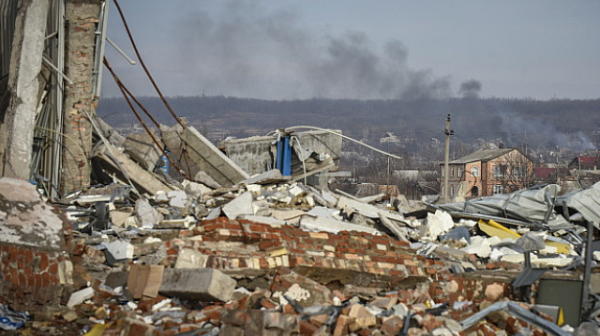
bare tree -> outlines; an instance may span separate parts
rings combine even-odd
[[[494,180],[495,185],[501,185],[504,193],[509,193],[529,187],[533,184],[533,162],[525,155],[518,150],[516,150],[509,153],[503,157],[502,163],[495,165],[493,174],[495,181]]]

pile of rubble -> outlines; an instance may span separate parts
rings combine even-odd
[[[580,280],[584,240],[581,235],[591,226],[573,224],[587,221],[597,223],[595,210],[588,209],[600,187],[557,198],[555,184],[508,195],[444,205],[419,204],[398,198],[386,199],[384,194],[358,198],[342,192],[308,186],[284,176],[276,168],[250,178],[219,152],[204,153],[197,166],[221,160],[220,175],[208,174],[197,168],[194,181],[152,173],[154,166],[141,167],[148,156],[127,157],[107,140],[97,156],[104,177],[111,176],[115,182],[69,195],[52,209],[38,197],[34,186],[21,181],[0,178],[0,231],[7,234],[0,245],[3,263],[0,298],[7,306],[0,310],[6,321],[0,327],[23,334],[104,335],[449,335],[535,334],[569,335],[577,325],[563,325],[562,310],[535,303],[535,283],[541,276],[567,280]],[[186,140],[188,152],[199,134],[180,128],[173,130]],[[37,246],[33,228],[42,228],[46,246]],[[583,323],[580,328],[597,332],[596,326]],[[18,313],[31,310],[33,317]],[[171,140],[169,148],[179,148]]]

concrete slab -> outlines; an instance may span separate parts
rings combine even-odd
[[[130,156],[132,160],[133,160],[143,168],[148,171],[152,172],[156,166],[162,153],[160,149],[153,141],[152,137],[146,133],[140,133],[138,134],[132,134],[127,137],[123,144],[124,152]],[[160,139],[160,137],[155,135],[156,140]]]
[[[172,152],[182,150],[182,146],[185,146],[189,161],[194,163],[189,167],[188,175],[195,176],[199,171],[203,171],[216,181],[219,185],[226,186],[231,186],[239,182],[249,178],[249,175],[230,159],[213,144],[196,130],[194,127],[187,125],[185,129],[178,125],[163,132],[163,138]],[[185,165],[182,169],[188,169]]]
[[[127,178],[130,179],[138,191],[154,195],[160,191],[168,192],[173,189],[165,184],[155,177],[155,175],[147,171],[137,164],[126,155],[114,147],[110,145],[110,151],[105,145],[101,145],[96,152],[93,159],[98,162],[109,174],[114,174],[123,184],[128,184]]]
[[[234,220],[240,215],[253,215],[252,200],[252,194],[247,191],[240,195],[230,202],[224,206],[222,210],[228,218]]]
[[[274,227],[280,227],[287,224],[285,221],[276,219],[277,218],[263,216],[251,215],[242,215],[241,218],[247,220],[258,223],[266,224],[270,225]]]
[[[300,221],[300,227],[306,230],[315,231],[321,231],[334,233],[338,233],[341,231],[352,231],[365,232],[373,234],[382,234],[379,230],[372,228],[354,224],[339,221],[332,219],[321,217],[303,216]]]
[[[117,240],[104,244],[109,253],[117,260],[132,259],[134,255],[134,246],[130,242],[123,240]]]
[[[278,169],[273,169],[253,176],[248,179],[240,182],[246,184],[258,184],[262,185],[264,184],[279,183],[283,183],[289,181],[289,176],[288,178],[284,178],[281,173]]]
[[[208,256],[201,253],[197,251],[190,249],[182,249],[179,253],[177,260],[174,267],[177,269],[195,269],[202,268],[206,267],[207,259],[208,261]]]
[[[150,204],[148,200],[144,198],[139,198],[141,199],[136,200],[135,207],[135,215],[138,222],[142,228],[152,228],[161,221],[163,220],[163,216],[155,209]]]
[[[158,293],[168,297],[176,297],[185,300],[214,301],[228,301],[232,296],[236,285],[236,281],[219,270],[206,268],[200,269],[165,269],[162,284]]]
[[[72,293],[67,303],[67,307],[71,308],[84,302],[84,301],[92,298],[94,294],[94,291],[92,287],[88,287],[86,288]]]

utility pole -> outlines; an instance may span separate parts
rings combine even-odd
[[[446,118],[446,127],[444,131],[445,137],[445,151],[444,174],[444,183],[443,188],[442,203],[448,202],[449,200],[448,186],[449,170],[449,159],[450,139],[450,135],[454,135],[454,131],[450,129],[450,124],[451,118],[449,113]]]

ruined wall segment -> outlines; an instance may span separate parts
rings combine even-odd
[[[95,33],[99,19],[100,11],[102,2],[97,0],[70,0],[66,2],[65,18],[67,23],[66,36],[65,67],[66,75],[74,82],[65,86],[63,159],[62,160],[63,170],[61,190],[63,194],[79,189],[89,184],[90,172],[89,157],[91,149],[92,133],[91,125],[85,113],[93,114],[98,97],[93,97],[93,81],[94,57],[96,38]]]
[[[59,304],[68,292],[69,287],[73,284],[72,275],[72,264],[67,251],[70,240],[70,228],[59,214],[57,210],[44,202],[33,185],[25,181],[11,178],[0,178],[0,255],[1,259],[0,268],[0,303],[8,304],[16,310],[39,310],[45,307]]]

